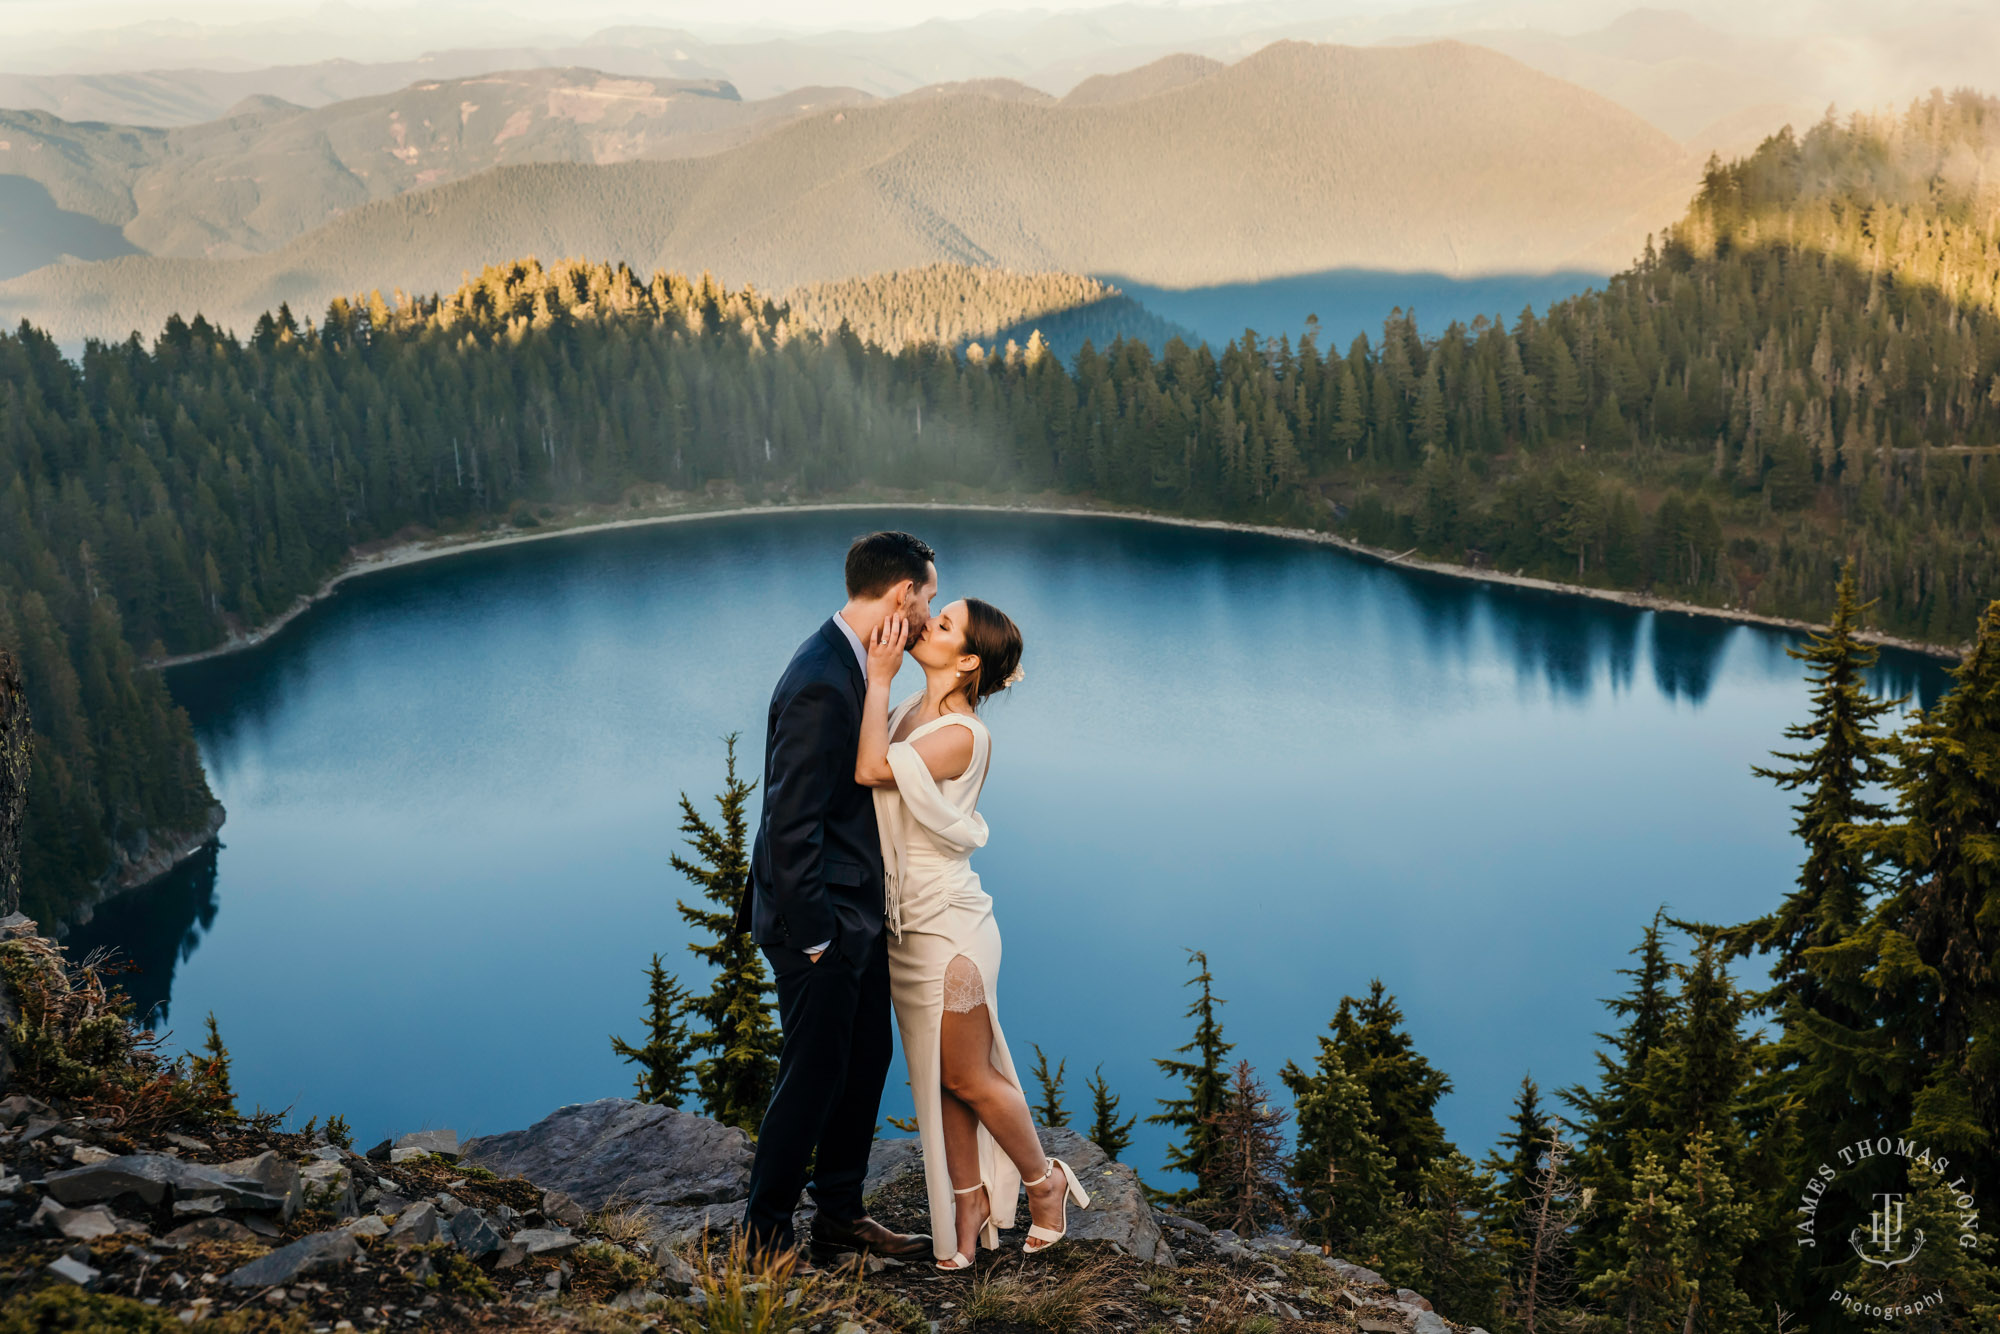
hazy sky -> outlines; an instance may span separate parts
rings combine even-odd
[[[494,4],[471,0],[171,0],[0,0],[0,71],[52,74],[162,68],[246,69],[340,58],[365,62],[407,60],[429,51],[478,47],[558,47],[576,43],[602,28],[621,25],[684,28],[709,41],[846,28],[899,28],[931,18],[961,19],[998,12],[1078,12],[1116,5],[1126,9],[1123,41],[1153,21],[1128,12],[1161,7],[1193,12],[1164,24],[1178,33],[1297,30],[1318,40],[1370,41],[1450,32],[1531,28],[1570,34],[1596,31],[1630,9],[1652,6],[1686,11],[1727,32],[1870,34],[1902,26],[1897,0],[1690,0],[501,0]],[[1934,0],[1917,11],[1931,20],[2000,0]]]
[[[561,0],[515,0],[511,3],[357,3],[338,5],[296,0],[171,0],[167,3],[131,3],[127,0],[0,0],[6,26],[46,33],[82,34],[99,28],[178,22],[218,26],[257,25],[336,17],[327,11],[379,15],[416,29],[449,26],[464,35],[471,23],[481,25],[489,36],[539,31],[551,32],[627,23],[719,31],[746,23],[819,30],[842,26],[902,26],[935,17],[961,18],[998,10],[1086,10],[1134,0],[731,0],[725,5],[712,0]],[[1427,7],[1427,0],[1320,0],[1309,7],[1328,13],[1390,12]],[[1191,8],[1242,0],[1137,0]],[[1612,9],[1630,7],[1606,1]]]

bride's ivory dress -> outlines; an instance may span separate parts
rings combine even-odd
[[[1002,942],[989,898],[970,864],[971,853],[986,844],[989,829],[975,809],[990,757],[990,736],[982,722],[969,714],[946,714],[919,727],[887,749],[897,786],[873,789],[884,858],[891,986],[918,1122],[929,1196],[935,1257],[946,1261],[956,1252],[955,1210],[942,1130],[939,1044],[942,1012],[988,1006],[992,1035],[991,1064],[1007,1081],[1021,1087],[998,1021],[996,983]],[[988,1188],[994,1224],[1003,1229],[1014,1224],[1020,1180],[1017,1169],[982,1126],[978,1130],[979,1175]],[[958,778],[935,781],[912,743],[920,737],[947,726],[963,726],[973,734],[973,759]],[[891,711],[890,736],[922,698],[920,693]]]

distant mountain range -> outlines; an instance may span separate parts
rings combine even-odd
[[[119,227],[134,249],[158,256],[228,258],[270,251],[356,206],[512,163],[659,160],[717,152],[800,114],[869,100],[854,89],[808,89],[746,103],[727,82],[614,77],[582,69],[537,69],[415,84],[398,92],[343,101],[313,111],[270,96],[252,95],[215,122],[169,130],[65,121],[43,112],[0,111],[0,171],[41,183],[55,207]],[[14,273],[57,258],[17,256]],[[0,229],[12,221],[0,202]]]
[[[1814,121],[1830,103],[1852,110],[1898,103],[1932,88],[1987,83],[2000,38],[2000,7],[1962,3],[1902,7],[1889,22],[1879,6],[1842,0],[1790,0],[1781,11],[1717,0],[1680,0],[1679,7],[1608,10],[1597,0],[1470,0],[1405,9],[1322,0],[1249,0],[1195,5],[1119,4],[1082,11],[999,11],[881,31],[713,32],[629,25],[588,32],[586,13],[571,18],[581,36],[525,41],[519,23],[492,25],[489,45],[464,45],[467,27],[441,10],[390,33],[367,28],[365,16],[347,13],[360,30],[344,36],[318,28],[341,17],[323,8],[286,40],[277,14],[253,41],[247,30],[154,25],[102,32],[43,51],[23,32],[1,61],[0,106],[40,110],[74,121],[175,127],[218,119],[248,96],[265,94],[311,108],[504,69],[582,68],[644,79],[727,80],[752,102],[811,87],[847,87],[889,98],[929,85],[1002,77],[1060,97],[1085,80],[1181,53],[1231,62],[1284,38],[1353,45],[1408,44],[1451,38],[1485,45],[1611,98],[1697,150],[1747,148],[1785,122]],[[325,53],[304,64],[269,59],[280,51]],[[399,46],[409,58],[381,59]]]
[[[500,140],[517,123],[540,155],[568,151],[586,160],[506,166],[361,204],[264,255],[206,259],[153,255],[49,266],[0,284],[0,319],[28,318],[66,338],[155,329],[174,310],[240,326],[282,300],[311,315],[331,296],[379,284],[414,291],[454,287],[467,270],[520,255],[624,260],[639,268],[705,269],[771,290],[943,262],[1105,275],[1169,287],[1234,282],[1346,268],[1460,273],[1616,269],[1688,201],[1700,163],[1670,137],[1607,100],[1486,49],[1455,43],[1362,49],[1281,42],[1229,67],[1182,58],[1081,85],[1067,102],[1004,80],[921,92],[889,101],[775,109],[757,137],[703,157],[600,164],[604,155],[668,157],[692,136],[754,133],[757,121],[714,85],[591,97],[592,77],[577,71],[413,88],[355,115],[261,107],[196,137],[227,149],[167,173],[158,198],[133,190],[134,217],[183,248],[209,234],[234,247],[325,215],[350,152],[393,180],[459,172],[508,148]],[[157,150],[133,132],[106,133],[68,185],[76,213],[98,217],[117,192],[104,181],[154,179]],[[271,149],[295,133],[312,151]],[[603,105],[604,120],[585,120],[574,109]],[[276,182],[299,172],[298,198]]]

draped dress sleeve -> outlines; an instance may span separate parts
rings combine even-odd
[[[909,738],[889,745],[886,760],[896,780],[896,797],[902,819],[894,834],[885,826],[885,907],[889,928],[900,936],[902,930],[903,884],[908,868],[903,865],[912,831],[903,821],[920,826],[928,840],[942,850],[963,857],[987,844],[989,828],[976,807],[980,782],[964,783],[966,777],[982,777],[988,740],[982,728],[963,715],[947,714],[917,729]],[[912,742],[935,727],[955,724],[964,726],[973,734],[974,754],[963,776],[947,782],[960,791],[949,795],[934,777]],[[891,853],[887,845],[893,840],[897,847]]]

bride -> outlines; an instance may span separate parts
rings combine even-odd
[[[1044,1155],[997,1018],[997,979],[1002,947],[990,900],[968,861],[987,840],[987,826],[975,808],[990,760],[991,736],[974,710],[985,698],[1020,680],[1021,635],[1011,620],[987,602],[964,598],[942,609],[908,651],[924,671],[925,689],[891,709],[888,694],[909,637],[906,618],[892,615],[868,643],[868,678],[856,770],[856,781],[872,788],[884,853],[891,984],[919,1125],[939,1269],[970,1269],[978,1245],[997,1249],[999,1229],[1013,1226],[1019,1189],[1025,1184],[1032,1218],[1023,1250],[1032,1256],[1066,1235],[1068,1201],[1087,1209],[1090,1199],[1067,1164]]]

